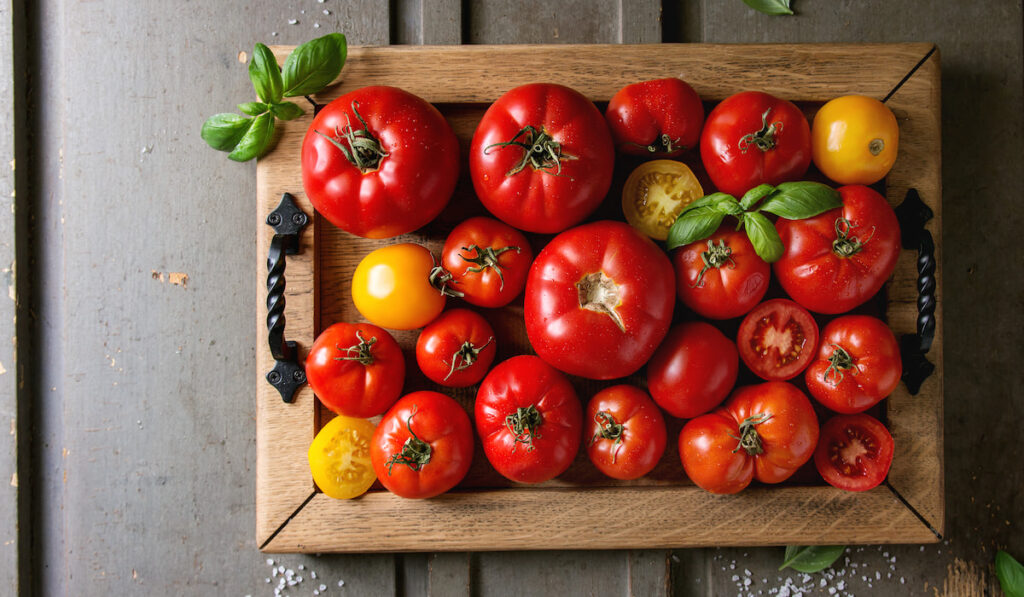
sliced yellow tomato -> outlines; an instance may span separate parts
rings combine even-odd
[[[363,494],[370,488],[376,479],[370,456],[370,444],[375,428],[374,424],[367,420],[339,415],[327,423],[318,433],[309,448],[308,457],[313,479],[322,492],[335,499],[350,499]]]
[[[889,108],[877,99],[864,96],[851,95],[837,98],[826,103],[815,116],[812,128],[812,157],[817,168],[830,179],[840,184],[872,184],[882,179],[890,170],[897,157],[899,132],[896,118]]]
[[[673,160],[653,160],[640,165],[630,174],[623,189],[622,204],[624,215],[630,225],[652,238],[658,240],[665,240],[672,225],[685,207],[704,195],[702,187],[694,174],[686,164]]]
[[[431,283],[431,272],[437,264],[429,250],[419,244],[403,243],[380,248],[365,256],[355,270],[352,281],[352,295],[354,304],[359,312],[373,324],[389,329],[404,330],[419,328],[428,324],[440,314],[446,304],[446,295]]]

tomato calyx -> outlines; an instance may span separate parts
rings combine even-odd
[[[339,149],[348,161],[360,169],[364,174],[378,169],[381,160],[389,155],[382,147],[379,141],[369,130],[366,122],[357,110],[358,101],[354,100],[351,105],[353,113],[362,125],[362,129],[354,129],[346,113],[346,125],[340,129],[335,127],[335,137],[325,134],[318,130],[313,131],[323,137]],[[343,140],[348,146],[343,144]]]
[[[430,444],[420,439],[411,428],[411,421],[416,412],[415,407],[412,412],[406,420],[407,429],[411,435],[404,443],[401,451],[392,455],[386,463],[388,467],[388,474],[391,475],[392,467],[396,464],[403,464],[408,466],[412,470],[418,472],[424,466],[430,462],[432,450]]]
[[[616,308],[620,302],[620,292],[615,282],[602,271],[587,274],[576,283],[580,308],[608,315],[622,332],[626,332],[624,323]]]
[[[721,239],[718,245],[715,245],[714,240],[709,240],[707,244],[708,249],[702,252],[701,257],[704,264],[697,277],[696,283],[689,287],[694,288],[703,287],[704,277],[709,268],[713,267],[719,269],[728,263],[730,269],[736,269],[736,264],[732,257],[732,249],[726,244],[725,239]]]
[[[680,145],[681,138],[672,139],[668,134],[663,133],[659,135],[657,140],[648,145],[644,145],[636,142],[630,142],[629,145],[645,149],[651,154],[660,153],[669,154],[681,150],[687,149],[686,145]]]
[[[783,124],[780,120],[769,124],[768,119],[771,107],[762,114],[762,128],[758,131],[743,136],[738,143],[738,147],[744,155],[752,144],[763,153],[775,148],[777,133],[782,130]]]
[[[856,376],[858,372],[852,357],[842,346],[832,343],[833,351],[828,360],[830,364],[823,374],[822,378],[825,383],[829,383],[830,375],[834,378],[833,386],[836,387],[842,382],[845,371],[851,371],[852,375]]]
[[[521,248],[516,246],[506,246],[496,250],[492,247],[482,248],[474,244],[467,247],[462,247],[461,251],[476,251],[476,257],[467,257],[460,253],[459,255],[465,262],[477,264],[476,266],[467,268],[467,272],[479,273],[491,267],[499,277],[499,291],[503,289],[504,282],[503,273],[498,261],[498,257],[502,254],[513,249],[517,253],[521,253]]]
[[[617,454],[623,440],[624,425],[616,422],[613,416],[605,411],[598,411],[595,415],[594,419],[599,424],[599,431],[591,438],[590,445],[592,445],[599,439],[613,440],[613,451],[612,464],[616,463]]]
[[[505,176],[512,176],[524,170],[528,165],[534,169],[554,175],[561,175],[562,160],[574,160],[578,157],[563,152],[560,143],[542,129],[539,130],[531,125],[521,128],[511,140],[490,145],[483,150],[486,156],[492,148],[497,147],[501,148],[512,146],[520,147],[523,151],[523,156],[519,163],[507,172]],[[525,135],[522,141],[517,139]]]
[[[845,217],[841,217],[836,220],[834,225],[837,238],[833,242],[832,249],[837,256],[846,258],[854,255],[861,251],[863,245],[870,241],[875,232],[875,228],[873,227],[868,237],[862,240],[858,237],[850,234],[856,226]]]
[[[430,284],[439,291],[441,295],[453,297],[463,297],[464,293],[449,287],[449,283],[454,284],[458,282],[454,281],[454,276],[441,265],[435,265],[430,271],[428,279]]]
[[[534,405],[530,405],[527,407],[518,407],[515,413],[512,413],[506,416],[505,424],[510,433],[514,436],[514,441],[513,452],[520,442],[527,446],[527,450],[530,451],[534,450],[533,439],[541,437],[538,430],[543,421],[543,417]]]
[[[450,370],[443,380],[447,381],[456,371],[462,371],[472,366],[478,359],[481,352],[495,340],[492,335],[484,344],[478,347],[474,346],[471,341],[466,340],[452,356]]]
[[[760,436],[755,429],[756,425],[763,423],[770,419],[772,415],[768,413],[762,413],[757,415],[753,415],[743,420],[739,425],[740,437],[729,435],[739,442],[731,453],[737,453],[741,449],[745,450],[749,456],[761,455],[764,451]]]
[[[349,360],[356,361],[365,366],[371,366],[374,362],[374,358],[371,351],[371,347],[377,342],[377,337],[371,337],[368,341],[363,337],[360,330],[356,330],[356,336],[359,341],[357,344],[344,349],[336,345],[336,349],[349,356],[335,357],[335,360]]]

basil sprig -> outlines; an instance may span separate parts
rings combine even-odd
[[[732,196],[721,192],[705,196],[689,205],[679,216],[668,233],[667,246],[669,250],[708,238],[717,230],[726,216],[735,217],[738,221],[737,229],[744,228],[756,252],[764,261],[771,263],[781,258],[784,248],[778,233],[771,221],[761,211],[789,219],[803,219],[812,217],[842,205],[839,193],[827,185],[815,182],[805,181],[783,183],[776,186],[762,184],[750,190],[738,201]]]
[[[301,106],[282,98],[307,95],[319,92],[339,75],[347,55],[347,40],[341,33],[332,33],[296,47],[286,60],[283,70],[278,64],[270,49],[265,44],[257,43],[247,71],[260,101],[239,103],[238,110],[249,117],[233,113],[223,113],[212,116],[203,124],[201,137],[214,149],[230,152],[227,158],[237,161],[247,161],[263,155],[270,146],[274,133],[276,120],[291,120],[305,114]]]
[[[845,551],[845,546],[786,546],[783,564],[779,567],[779,571],[788,567],[807,574],[815,573],[830,567]]]
[[[773,16],[788,15],[793,15],[790,5],[790,0],[743,0],[746,5],[764,14]]]
[[[1008,597],[1024,597],[1024,566],[1004,550],[999,550],[996,555],[995,560],[995,567],[996,575],[999,581],[1004,594]]]

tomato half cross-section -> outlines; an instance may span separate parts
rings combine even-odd
[[[680,214],[688,205],[704,196],[703,190],[695,175],[686,164],[673,160],[653,160],[640,165],[629,176],[623,188],[622,199],[623,214],[629,224],[655,240],[666,240],[669,230]]]
[[[890,395],[898,385],[902,374],[902,362],[898,343],[893,333],[885,323],[876,318],[863,315],[846,315],[829,322],[822,333],[820,345],[817,356],[806,371],[805,379],[808,390],[821,404],[836,412],[850,414],[864,411]]]
[[[339,415],[327,423],[317,434],[308,451],[308,459],[314,481],[323,493],[335,499],[350,499],[363,494],[372,486],[376,478],[370,455],[370,445],[374,432],[374,423],[364,419]]]
[[[462,295],[463,300],[476,306],[494,308],[508,304],[522,293],[533,257],[533,251],[524,235],[514,228],[495,219],[484,217],[475,217],[464,221],[455,227],[447,237],[442,252],[442,266],[452,277],[452,284]]]
[[[333,412],[354,417],[366,418],[382,414],[400,397],[405,375],[405,362],[400,346],[386,330],[371,324],[338,323],[328,327],[317,337],[307,357],[305,367],[308,383],[322,403]]]
[[[694,89],[682,79],[672,77],[630,84],[618,91],[609,102],[605,115],[618,150],[626,154],[665,157],[677,156],[685,150],[697,146],[704,120],[704,109],[700,98]]]
[[[528,338],[538,356],[564,372],[594,379],[613,379],[632,374],[651,357],[668,330],[675,301],[675,285],[673,269],[667,255],[649,239],[623,222],[598,221],[571,229],[555,237],[539,254],[530,270],[526,288],[525,317]]]
[[[617,385],[598,392],[587,406],[584,437],[587,444],[588,457],[597,468],[610,477],[623,480],[635,479],[647,474],[656,466],[664,451],[667,439],[665,423],[660,411],[647,393],[636,387],[628,385]]]
[[[894,440],[884,425],[876,419],[866,414],[838,415],[830,419],[822,426],[820,439],[814,455],[815,466],[826,482],[840,489],[851,491],[865,491],[879,485],[887,477],[894,455]]]
[[[818,345],[819,329],[811,314],[794,302],[786,299],[773,299],[762,303],[749,312],[740,325],[737,341],[740,356],[746,365],[757,375],[763,379],[777,381],[792,379],[806,368],[813,359]]]

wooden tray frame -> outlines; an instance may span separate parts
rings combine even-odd
[[[355,88],[377,84],[397,85],[434,103],[490,103],[513,86],[546,79],[571,86],[595,101],[606,101],[625,83],[677,75],[691,83],[704,100],[719,100],[743,89],[758,89],[795,101],[819,102],[854,92],[884,100],[900,120],[900,156],[886,180],[887,198],[895,206],[914,187],[936,215],[927,225],[936,242],[938,323],[929,357],[938,367],[915,397],[901,384],[888,401],[889,425],[898,447],[887,484],[865,493],[850,493],[827,487],[754,487],[735,496],[715,496],[695,487],[606,487],[602,488],[528,487],[452,493],[428,500],[408,501],[383,491],[340,502],[315,491],[305,457],[315,426],[314,394],[306,385],[288,405],[263,378],[274,364],[266,341],[266,260],[271,233],[264,220],[285,192],[291,192],[305,212],[313,214],[299,179],[299,148],[311,115],[283,124],[278,146],[257,165],[257,372],[257,545],[265,552],[356,552],[544,549],[664,548],[738,545],[924,543],[939,541],[944,527],[940,121],[940,71],[938,50],[933,44],[716,45],[712,44],[394,47],[352,47],[340,82],[317,100],[325,102]],[[304,228],[300,254],[287,257],[287,339],[298,341],[303,352],[311,345],[316,327],[315,225]],[[887,320],[898,336],[916,331],[916,252],[903,250],[888,290]],[[274,52],[282,63],[292,47],[275,47]]]

